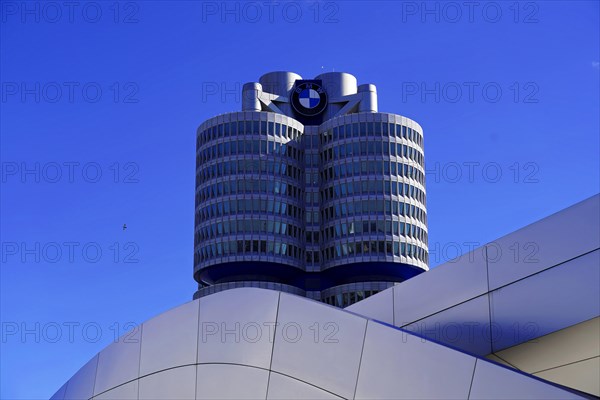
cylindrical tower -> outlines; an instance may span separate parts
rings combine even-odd
[[[259,97],[262,92],[262,84],[255,82],[250,82],[245,84],[244,84],[242,92],[242,111],[261,111],[261,106],[260,102]]]
[[[422,129],[416,122],[398,115],[381,113],[361,113],[342,116],[326,122],[321,127],[321,230],[321,270],[323,275],[331,280],[332,286],[327,292],[337,302],[338,295],[353,294],[359,298],[347,297],[350,303],[361,299],[358,293],[365,291],[355,283],[380,282],[378,290],[413,276],[428,268],[427,227]]]
[[[319,75],[314,79],[322,81],[322,85],[330,99],[330,103],[324,113],[323,119],[327,120],[333,117],[343,107],[344,103],[332,102],[345,96],[349,96],[357,93],[357,80],[352,74],[341,72],[328,72]]]
[[[376,113],[378,110],[377,97],[376,86],[372,84],[366,84],[358,86],[358,93],[362,94],[363,97],[359,105],[359,112],[367,112]]]
[[[266,73],[259,78],[259,83],[261,84],[264,91],[278,96],[287,97],[291,91],[296,81],[302,79],[302,77],[294,72],[280,71],[276,71],[274,72]],[[291,105],[288,103],[280,103],[279,107],[282,112],[287,115],[291,115],[292,111]]]
[[[203,290],[216,290],[215,285],[228,286],[235,282],[253,282],[252,286],[272,288],[296,293],[302,289],[293,283],[304,271],[304,246],[303,169],[304,155],[298,140],[303,131],[303,126],[294,119],[278,114],[263,112],[239,112],[222,115],[208,120],[197,129],[197,149],[194,276],[199,285],[214,285],[209,288],[200,288],[195,297],[201,296]]]
[[[263,75],[259,78],[259,82],[262,86],[264,91],[281,96],[287,96],[293,87],[296,80],[300,80],[303,78],[296,73],[284,71],[276,71],[274,72],[270,72]]]
[[[416,122],[398,115],[378,112],[376,87],[371,84],[358,85],[355,77],[348,73],[330,72],[305,80],[295,73],[279,71],[265,74],[256,82],[246,83],[243,88],[242,112],[224,114],[205,121],[197,130],[197,154],[194,259],[194,277],[198,284],[197,297],[236,287],[263,287],[301,295],[342,307],[352,304],[429,269],[423,143],[423,130]]]

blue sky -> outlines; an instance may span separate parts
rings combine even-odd
[[[470,9],[461,2],[281,2],[270,7],[261,2],[81,2],[71,10],[61,3],[26,2],[1,1],[1,190],[2,224],[0,397],[4,399],[46,399],[90,358],[126,330],[128,323],[138,323],[191,299],[196,287],[192,278],[195,128],[208,117],[242,108],[238,88],[268,71],[289,70],[308,78],[331,70],[354,73],[360,83],[377,84],[380,111],[402,114],[419,122],[424,127],[431,265],[438,265],[475,243],[484,244],[599,192],[599,2],[482,2]]]

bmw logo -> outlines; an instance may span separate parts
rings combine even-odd
[[[327,95],[319,83],[312,81],[297,81],[291,97],[291,102],[294,109],[300,114],[306,116],[314,116],[322,112],[327,105]]]

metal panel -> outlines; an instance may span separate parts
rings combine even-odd
[[[386,323],[393,324],[394,315],[393,314],[393,288],[389,288],[381,292],[366,299],[349,306],[345,310],[364,316],[368,318],[375,319]]]
[[[295,379],[273,372],[270,373],[269,383],[267,399],[276,400],[319,400],[342,399],[340,397],[316,387]]]
[[[500,357],[521,370],[532,373],[573,363],[596,356],[600,356],[600,317],[598,317],[544,336],[528,342],[506,349],[498,353]]]
[[[562,400],[569,399],[579,399],[582,398],[572,393],[522,374],[498,365],[493,364],[482,360],[478,360],[473,378],[469,399],[489,399],[493,400],[510,399],[521,400],[530,399],[534,400],[545,399],[558,399]]]
[[[117,387],[113,389],[103,393],[93,398],[95,400],[138,400],[138,387],[140,381],[136,380]]]
[[[510,283],[522,278],[596,249],[600,248],[600,231],[597,224],[600,219],[600,195],[596,195],[570,207],[501,238],[487,245],[488,263],[491,290]]]
[[[408,280],[394,287],[394,301],[395,325],[400,326],[426,317],[432,314],[488,292],[486,267],[484,255],[484,251],[480,248],[422,274]]]
[[[356,391],[355,399],[467,399],[476,358],[468,355],[422,339],[413,335],[369,320]]]
[[[98,361],[98,354],[89,361],[68,381],[64,397],[65,400],[76,400],[87,399],[92,398]]]
[[[552,381],[596,396],[600,396],[600,356],[594,358],[552,369],[535,374],[538,377]]]
[[[177,366],[196,363],[196,359],[198,339],[198,323],[199,301],[193,301],[168,311],[144,323],[142,329],[141,357],[140,362],[140,376],[146,375],[153,372]]]
[[[196,366],[188,366],[184,367],[175,368],[149,375],[139,380],[139,398],[145,400],[162,400],[166,399],[191,400],[195,400],[196,382]]]
[[[269,290],[252,288],[241,288],[222,292],[203,297],[200,301],[200,323],[198,357],[198,363],[225,362],[256,366],[269,369],[273,343],[273,334],[277,313],[279,292]]]
[[[491,293],[492,321],[496,329],[492,329],[493,346],[494,352],[522,343],[535,338],[596,317],[600,314],[600,288],[598,284],[600,280],[600,249],[594,252],[497,290]]]
[[[324,304],[311,301],[295,296],[281,293],[272,364],[272,370],[295,377],[346,398],[353,396],[366,326],[365,319]]]
[[[433,315],[424,319],[403,327],[418,334],[452,347],[481,356],[486,356],[492,352],[490,328],[490,316],[488,295],[486,294]]]
[[[141,328],[137,327],[120,337],[117,342],[113,343],[101,351],[98,356],[99,358],[96,379],[96,383],[94,389],[94,395],[101,393],[114,387],[134,379],[138,378],[141,336],[140,332]]]
[[[266,398],[269,371],[259,368],[228,364],[207,364],[203,365],[198,365],[196,399],[217,400],[223,399],[240,400],[246,399],[250,400]]]

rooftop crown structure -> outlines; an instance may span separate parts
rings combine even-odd
[[[356,77],[346,73],[324,73],[309,81],[292,72],[272,72],[243,87],[242,111],[220,115],[203,122],[197,130],[197,164],[195,204],[194,277],[199,286],[194,298],[231,288],[248,286],[275,289],[316,299],[341,307],[358,301],[428,269],[427,224],[423,143],[423,131],[418,123],[400,115],[378,112],[376,89],[372,84],[357,85]]]

